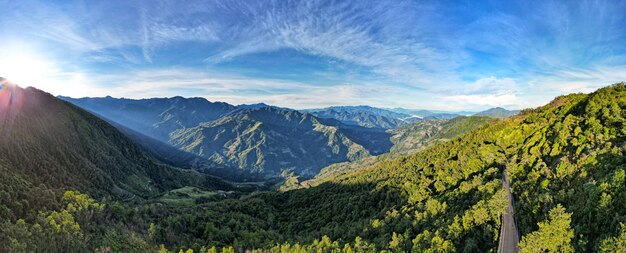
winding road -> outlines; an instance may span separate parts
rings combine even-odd
[[[508,205],[504,214],[502,215],[501,220],[502,221],[499,242],[498,253],[513,253],[518,252],[519,235],[516,222],[515,223],[514,208],[514,200],[510,188],[510,184],[506,172],[503,175],[503,187],[507,190],[508,194]]]

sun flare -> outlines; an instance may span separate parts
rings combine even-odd
[[[28,52],[17,52],[2,57],[0,61],[0,76],[6,78],[12,82],[22,86],[29,86],[36,85],[40,83],[57,72],[53,65],[42,58]]]

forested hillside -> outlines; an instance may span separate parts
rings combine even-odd
[[[500,215],[505,209],[506,197],[501,178],[504,172],[510,174],[521,236],[521,252],[614,251],[623,247],[626,232],[623,227],[626,198],[623,190],[626,185],[624,175],[626,130],[624,118],[626,114],[626,85],[617,84],[588,95],[576,94],[559,97],[545,107],[523,111],[520,115],[482,127],[458,139],[434,146],[413,156],[379,163],[367,169],[348,172],[330,178],[315,187],[286,192],[259,195],[238,203],[236,209],[234,202],[219,202],[211,204],[195,218],[200,227],[181,230],[179,235],[191,236],[201,227],[210,229],[195,243],[214,245],[232,244],[237,248],[270,248],[277,242],[288,242],[274,251],[301,249],[347,249],[428,252],[495,252],[498,242]],[[172,216],[168,222],[159,225],[166,231],[181,220],[182,216]],[[233,219],[239,222],[222,225]]]
[[[459,137],[481,126],[493,121],[494,118],[474,116],[469,117],[463,116],[459,116],[455,118],[447,120],[426,120],[418,121],[402,127],[388,130],[392,136],[390,139],[393,144],[389,152],[381,155],[368,157],[350,162],[335,163],[322,169],[313,179],[302,182],[298,185],[293,186],[293,182],[287,181],[284,188],[307,187],[319,181],[324,178],[339,172],[350,170],[364,169],[380,161],[397,159],[401,157],[414,154],[427,147]]]
[[[34,88],[23,89],[2,79],[0,90],[0,181],[0,252],[27,252],[35,250],[36,245],[44,245],[58,239],[60,243],[69,243],[70,237],[64,237],[61,232],[67,228],[78,233],[88,232],[75,230],[70,220],[78,217],[71,215],[75,210],[59,213],[49,213],[49,211],[58,210],[64,205],[63,194],[64,190],[78,190],[89,194],[93,197],[132,201],[156,197],[163,192],[188,185],[192,185],[206,189],[232,190],[234,187],[216,178],[206,176],[193,171],[185,171],[158,163],[143,152],[140,148],[109,124],[85,111]],[[31,246],[24,245],[22,241],[34,238],[20,238],[21,234],[16,234],[30,224],[39,224],[37,236]],[[72,245],[49,245],[50,251],[57,251]],[[88,243],[77,242],[76,252]],[[55,223],[66,222],[71,223],[51,226]]]
[[[243,196],[228,192],[208,192],[192,187],[177,189],[142,202],[96,201],[81,193],[71,192],[60,195],[52,191],[39,191],[41,200],[32,199],[27,203],[51,203],[25,209],[19,194],[27,194],[33,183],[23,173],[19,164],[0,165],[13,179],[3,181],[4,191],[0,197],[11,200],[0,209],[13,215],[2,223],[2,246],[9,252],[29,251],[46,243],[69,252],[90,248],[102,251],[142,252],[192,249],[196,252],[242,252],[247,249],[275,252],[495,252],[498,246],[500,219],[508,201],[502,182],[503,173],[509,175],[515,200],[516,217],[522,237],[520,248],[522,252],[615,252],[621,250],[626,242],[626,196],[624,192],[626,185],[626,85],[622,82],[589,94],[573,94],[556,98],[548,105],[535,109],[522,111],[519,115],[503,120],[493,121],[458,138],[434,145],[418,153],[397,159],[381,161],[367,168],[334,174],[325,178],[313,187],[282,192],[267,192]],[[37,142],[26,142],[28,146],[12,142],[3,153],[38,146]],[[12,102],[10,113],[19,108],[38,108],[28,104],[18,107]],[[6,107],[6,101],[31,101],[27,100],[4,99],[0,105]],[[23,210],[42,210],[40,214],[24,213]],[[62,148],[67,141],[60,134],[59,144]],[[41,233],[54,235],[64,240],[56,240]],[[28,131],[44,131],[35,128]]]
[[[392,135],[391,140],[394,144],[391,149],[392,152],[398,152],[415,150],[428,145],[431,145],[437,142],[444,141],[459,137],[476,128],[495,120],[488,117],[475,116],[469,117],[463,116],[459,116],[448,120],[428,120],[420,121],[395,129],[389,130]]]

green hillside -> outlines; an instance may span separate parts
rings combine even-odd
[[[317,248],[343,248],[349,242],[351,248],[367,248],[379,250],[424,252],[496,252],[499,233],[499,215],[503,212],[506,201],[501,179],[504,172],[511,175],[523,252],[574,250],[578,252],[609,251],[624,244],[623,218],[625,214],[624,176],[626,129],[624,125],[626,113],[626,85],[617,84],[589,95],[577,94],[559,97],[545,107],[523,111],[520,115],[482,127],[459,139],[436,145],[413,156],[379,163],[367,169],[339,174],[315,187],[280,193],[262,194],[237,203],[229,202],[213,203],[195,218],[202,220],[200,227],[177,230],[180,235],[189,235],[201,227],[210,227],[212,232],[204,233],[195,243],[214,245],[232,244],[237,248],[263,247],[268,249],[281,240],[296,248],[306,244],[312,252]],[[245,225],[222,225],[232,218]],[[170,218],[173,225],[180,220],[178,216]],[[328,244],[318,240],[328,235]]]
[[[392,136],[390,139],[393,144],[389,153],[376,156],[365,157],[356,161],[337,163],[333,164],[322,169],[313,179],[302,182],[298,187],[303,186],[308,187],[333,174],[344,171],[350,170],[363,169],[373,165],[381,161],[397,159],[401,157],[414,154],[427,147],[459,137],[479,127],[495,120],[489,117],[475,116],[467,117],[463,116],[459,116],[455,118],[447,120],[428,120],[418,121],[397,129],[387,130]]]
[[[85,111],[34,88],[23,89],[4,80],[0,86],[0,226],[0,252],[33,252],[37,246],[48,245],[50,251],[68,250],[74,247],[77,252],[90,243],[83,241],[73,245],[67,244],[80,237],[64,237],[65,225],[74,226],[71,219],[80,219],[74,209],[78,204],[63,198],[65,190],[78,190],[94,197],[131,202],[155,197],[163,192],[189,185],[210,189],[232,190],[233,186],[221,180],[190,171],[185,171],[158,163],[111,125]],[[18,233],[17,229],[21,229],[30,224],[40,224],[29,232],[30,236]],[[56,212],[69,203],[73,203],[68,213]],[[31,236],[42,239],[24,246],[24,240],[31,240]],[[56,226],[52,221],[69,223]],[[81,226],[90,223],[81,219]],[[56,240],[63,244],[52,244]],[[79,233],[89,232],[71,230]],[[44,251],[44,247],[35,251]],[[83,196],[81,201],[89,197]]]
[[[392,139],[391,139],[394,144],[391,149],[392,152],[397,152],[415,150],[430,145],[439,141],[444,141],[459,137],[477,128],[494,120],[492,118],[480,116],[473,116],[469,117],[463,116],[459,116],[448,120],[431,120],[419,121],[390,131],[393,135]]]
[[[505,120],[493,121],[458,138],[431,146],[418,153],[397,159],[381,161],[367,168],[333,174],[314,187],[283,192],[269,192],[246,195],[190,187],[171,190],[142,202],[94,201],[87,196],[72,192],[59,195],[54,191],[42,191],[27,202],[38,203],[39,214],[26,215],[19,211],[25,209],[21,196],[39,183],[23,172],[17,164],[6,163],[4,156],[0,168],[13,179],[0,181],[7,190],[0,191],[0,197],[11,201],[11,205],[3,205],[0,211],[10,212],[15,216],[5,220],[0,228],[2,251],[21,252],[47,243],[66,252],[92,250],[120,252],[154,252],[160,247],[177,252],[181,249],[208,252],[215,248],[224,252],[242,252],[248,249],[268,252],[496,252],[500,231],[500,215],[504,212],[508,199],[502,184],[503,173],[509,174],[515,201],[515,213],[522,239],[520,245],[522,252],[617,252],[626,244],[626,190],[626,84],[620,83],[589,94],[575,94],[558,97],[546,106],[522,112]],[[38,146],[38,142],[13,143],[9,147],[16,151]],[[165,189],[152,174],[139,170],[133,174],[154,179],[154,188]],[[76,187],[95,194],[106,194],[106,190],[97,190],[77,183]],[[125,178],[111,176],[112,183],[126,185]],[[62,137],[54,147],[71,148]],[[25,125],[24,129],[35,133],[42,130]],[[127,191],[138,191],[142,188],[128,188]],[[63,155],[54,153],[55,160]]]

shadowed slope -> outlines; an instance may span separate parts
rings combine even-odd
[[[227,186],[217,180],[194,176],[192,172],[182,170],[156,163],[137,146],[111,125],[87,112],[37,89],[31,88],[23,89],[11,84],[9,91],[2,94],[2,100],[9,96],[14,100],[8,107],[3,107],[0,122],[0,154],[1,152],[0,165],[36,185],[43,184],[53,188],[72,188],[98,195],[112,193],[126,195],[152,196],[166,189],[182,186],[187,183],[194,184],[204,184],[225,187]],[[19,103],[14,99],[19,97]]]

